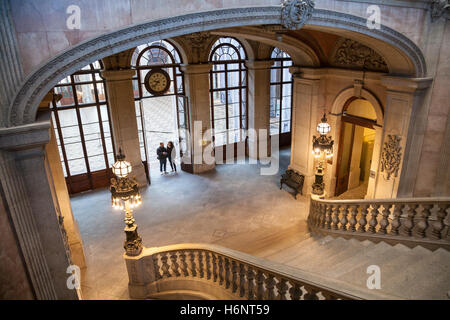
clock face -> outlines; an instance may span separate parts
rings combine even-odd
[[[161,95],[165,93],[169,90],[170,86],[170,78],[169,74],[165,71],[161,69],[153,69],[148,72],[145,78],[144,83],[147,90],[153,95]]]

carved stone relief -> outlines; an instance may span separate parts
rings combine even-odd
[[[281,4],[282,8],[281,16],[282,24],[285,28],[292,30],[300,29],[312,16],[312,13],[315,5],[314,0],[283,0]]]
[[[385,172],[385,179],[389,180],[392,174],[396,177],[398,176],[398,171],[400,166],[401,156],[402,156],[400,142],[402,138],[397,135],[388,135],[388,140],[384,144],[381,157],[381,172]]]
[[[178,37],[185,46],[186,51],[191,52],[189,59],[191,63],[195,63],[206,62],[209,58],[205,56],[205,52],[209,52],[208,47],[210,43],[214,37],[209,33],[211,32],[199,32],[185,35]]]
[[[334,66],[349,68],[366,69],[374,71],[388,72],[388,68],[386,63],[380,55],[372,49],[360,43],[350,39],[341,38],[337,43],[333,54],[330,63]]]
[[[450,0],[433,0],[433,1],[431,5],[431,15],[434,21],[440,18],[441,16],[446,15],[447,19],[450,15]]]

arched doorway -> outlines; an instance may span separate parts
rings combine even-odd
[[[368,184],[369,180],[376,135],[375,126],[377,126],[377,115],[374,107],[371,102],[363,98],[352,97],[345,103],[341,120],[341,126],[339,140],[339,148],[337,158],[336,181],[335,196],[339,196],[345,192],[352,190],[352,197],[357,198],[364,198],[367,192]]]

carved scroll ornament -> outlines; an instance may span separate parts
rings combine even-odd
[[[281,4],[282,8],[282,18],[281,16],[283,26],[288,29],[293,30],[299,29],[311,18],[313,10],[315,5],[314,0],[283,0]]]
[[[388,135],[388,139],[385,143],[382,151],[381,162],[381,172],[385,172],[386,181],[387,179],[388,181],[393,173],[396,178],[398,175],[398,171],[400,166],[401,156],[401,147],[400,145],[401,137],[394,135]]]

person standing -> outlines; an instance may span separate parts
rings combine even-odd
[[[167,145],[167,150],[168,158],[170,166],[171,166],[172,172],[177,172],[175,160],[176,156],[176,150],[174,145],[172,141],[169,141]]]
[[[164,144],[162,141],[157,149],[156,154],[157,152],[157,157],[160,163],[160,171],[161,175],[166,174],[167,174],[166,167],[166,163],[168,154],[167,150],[164,146]]]

